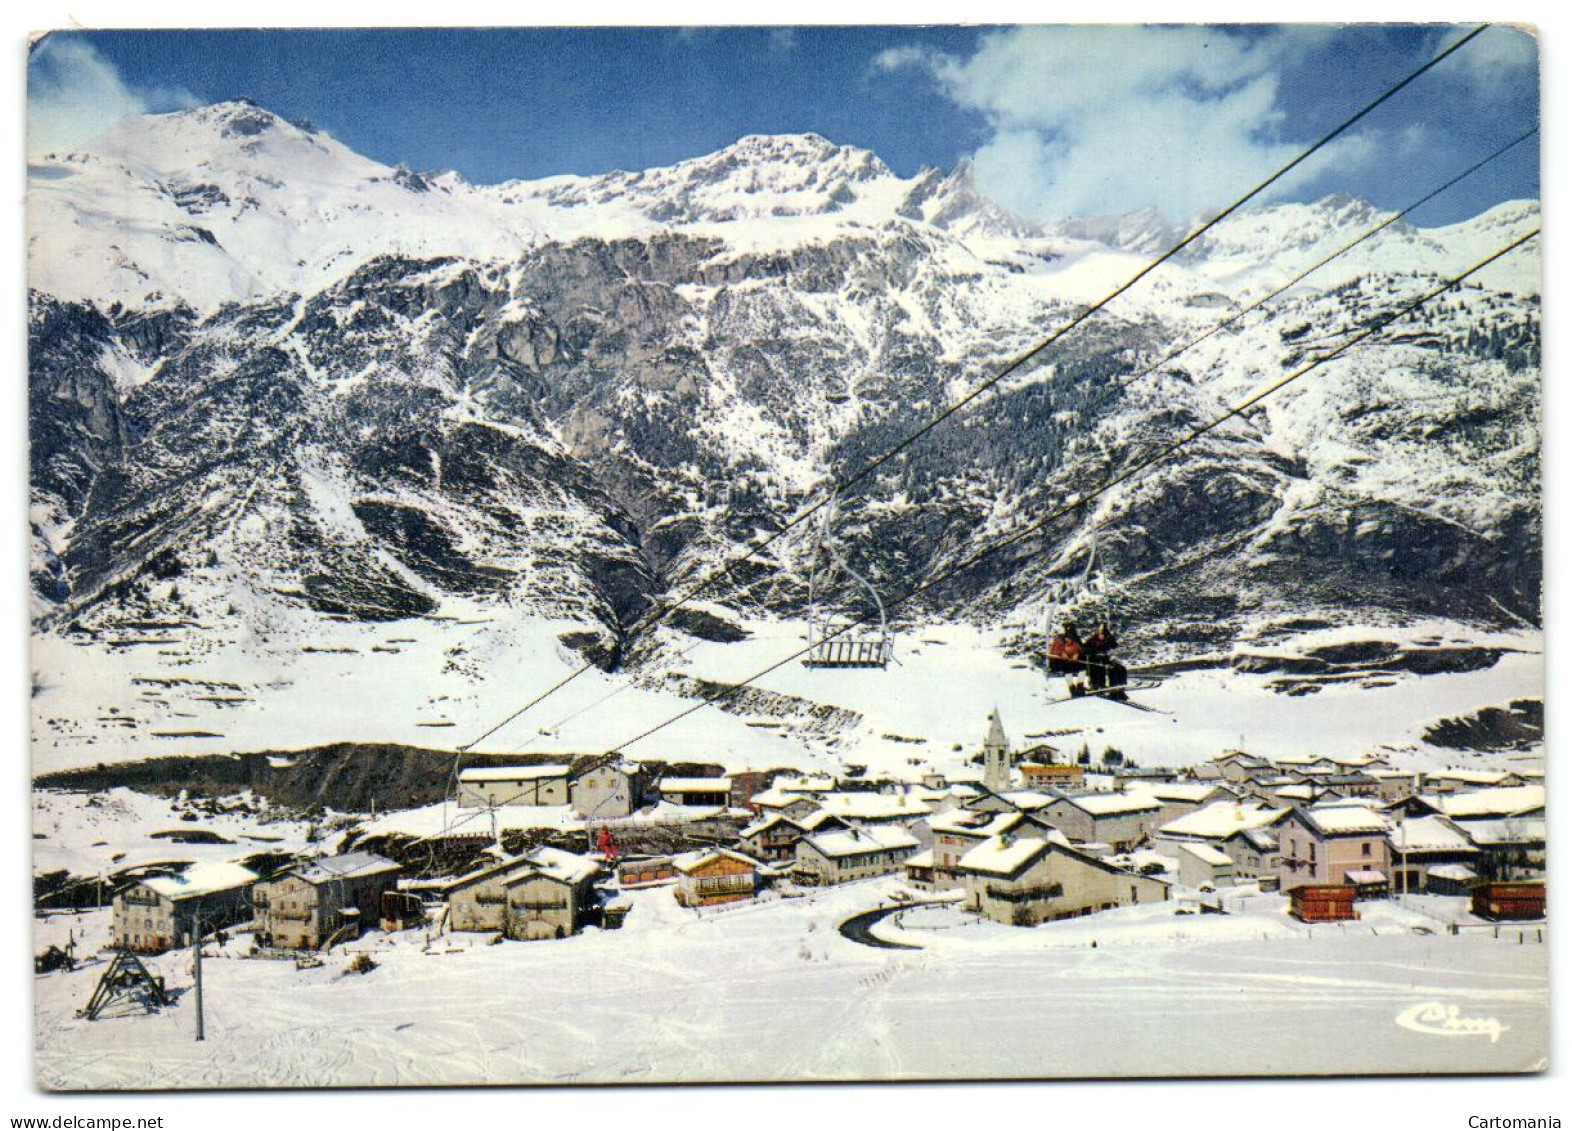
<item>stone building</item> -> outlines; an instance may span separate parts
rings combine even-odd
[[[921,847],[916,837],[904,829],[886,825],[807,835],[798,841],[795,872],[806,882],[829,885],[898,872],[905,861]]]
[[[459,773],[457,803],[460,808],[480,808],[512,805],[547,806],[568,805],[571,799],[570,768],[563,764],[479,766],[466,768]]]
[[[1060,833],[1042,837],[992,837],[965,854],[957,869],[964,891],[963,907],[1006,925],[1030,926],[1047,921],[1080,916],[1137,903],[1160,902],[1168,898],[1168,885],[1164,881],[1126,871],[1074,848]]]
[[[204,935],[214,930],[247,922],[252,918],[251,890],[259,877],[249,869],[234,863],[194,864],[178,875],[153,877],[139,881],[117,892],[112,901],[111,933],[114,943],[142,953],[154,954],[190,944],[198,924]]]
[[[379,920],[384,892],[396,890],[400,865],[371,852],[354,852],[326,857],[289,869],[268,882],[255,885],[256,937],[265,946],[318,949],[339,933],[356,934]]]
[[[482,866],[447,885],[450,929],[458,931],[493,931],[512,939],[560,938],[576,933],[586,920],[594,902],[593,880],[600,867],[597,861],[543,845],[526,854]]]

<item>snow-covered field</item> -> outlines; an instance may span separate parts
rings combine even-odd
[[[153,864],[228,861],[251,853],[307,851],[310,824],[272,810],[266,803],[245,793],[223,802],[232,812],[207,813],[186,803],[121,788],[91,794],[36,790],[33,795],[33,867],[35,874],[64,870],[78,876],[95,876]],[[212,843],[194,843],[184,838],[194,833],[213,837]]]
[[[1004,652],[1005,630],[946,624],[915,628],[900,636],[894,665],[884,671],[807,669],[794,660],[759,678],[756,687],[859,713],[861,721],[838,733],[809,734],[799,726],[807,721],[702,709],[648,739],[629,741],[692,704],[666,682],[678,674],[729,683],[766,669],[804,647],[801,623],[754,621],[741,643],[712,643],[672,634],[667,660],[636,677],[591,670],[483,743],[485,752],[593,753],[621,748],[629,757],[834,770],[847,761],[885,770],[959,767],[975,750],[996,705],[1015,744],[1044,740],[1063,749],[1116,747],[1146,765],[1188,765],[1235,747],[1261,754],[1387,752],[1403,767],[1481,765],[1479,756],[1424,746],[1421,731],[1440,719],[1543,694],[1542,637],[1537,631],[1489,632],[1443,622],[1338,629],[1251,647],[1252,653],[1294,652],[1349,641],[1437,642],[1509,649],[1496,664],[1470,673],[1381,676],[1382,687],[1331,683],[1312,695],[1290,696],[1270,689],[1275,676],[1218,668],[1180,672],[1135,697],[1157,714],[1098,700],[1065,701],[1065,689]],[[34,773],[171,754],[286,750],[335,741],[396,742],[444,750],[472,740],[577,667],[580,661],[555,640],[569,625],[491,611],[485,617],[376,626],[315,620],[302,642],[238,640],[194,658],[185,651],[75,643],[51,634],[35,638]]]
[[[1128,909],[1023,931],[970,921],[956,910],[915,909],[902,927],[882,927],[927,949],[880,951],[851,942],[835,931],[841,919],[880,902],[889,882],[867,881],[796,899],[777,899],[700,913],[679,909],[666,889],[636,891],[626,927],[556,942],[483,945],[484,936],[443,937],[425,954],[423,932],[362,940],[380,965],[367,975],[346,974],[350,951],[338,950],[318,969],[297,971],[291,962],[216,957],[204,963],[207,1040],[195,1043],[188,953],[151,960],[180,997],[163,1013],[84,1021],[73,1016],[91,991],[98,967],[42,977],[37,984],[37,1075],[52,1089],[286,1085],[297,1086],[1180,1075],[1526,1071],[1542,1066],[1547,1053],[1547,946],[1478,930],[1444,933],[1455,909],[1415,900],[1416,911],[1374,905],[1360,924],[1306,927],[1287,919],[1282,897],[1240,898],[1229,916],[1175,916],[1173,904]],[[1429,1005],[1505,1025],[1497,1037],[1426,1032]],[[45,920],[38,945],[70,931],[101,939],[108,917],[100,912]]]
[[[678,908],[668,887],[634,892],[626,927],[552,942],[487,944],[487,935],[439,936],[427,953],[425,931],[366,938],[314,970],[245,956],[244,934],[205,966],[207,1041],[195,1043],[188,954],[152,959],[179,997],[161,1015],[79,1020],[101,965],[36,981],[36,1069],[50,1089],[608,1082],[1523,1071],[1541,1066],[1547,1053],[1547,945],[1446,925],[1467,918],[1459,900],[1369,904],[1360,923],[1307,927],[1287,917],[1284,897],[1229,893],[1227,916],[1175,915],[1176,904],[1135,907],[1029,930],[994,925],[949,907],[913,907],[873,931],[921,950],[869,949],[838,934],[838,923],[885,900],[894,885],[876,880],[787,900],[776,897],[699,914]],[[1542,695],[1541,640],[1535,633],[1488,634],[1444,624],[1346,630],[1249,645],[1256,656],[1375,639],[1511,648],[1490,668],[1459,674],[1381,676],[1382,687],[1331,683],[1312,696],[1273,692],[1270,676],[1223,667],[1180,672],[1135,696],[1153,712],[1097,700],[1072,701],[1004,652],[1004,631],[942,625],[906,632],[890,670],[833,673],[789,663],[759,679],[757,687],[861,716],[840,732],[810,733],[794,707],[783,717],[704,709],[642,743],[626,740],[689,705],[666,678],[738,679],[800,648],[800,625],[756,622],[740,644],[684,642],[636,681],[592,671],[484,745],[489,751],[590,752],[623,746],[629,756],[834,770],[851,761],[893,771],[966,766],[996,705],[1016,746],[1044,739],[1065,750],[1114,746],[1146,765],[1188,765],[1235,746],[1263,754],[1389,752],[1400,766],[1543,764],[1543,751],[1483,756],[1425,746],[1420,732],[1435,720]],[[562,625],[495,620],[412,628],[324,623],[314,645],[356,652],[271,650],[248,672],[243,652],[214,651],[193,664],[153,651],[35,641],[45,673],[34,717],[71,716],[76,727],[40,727],[38,771],[176,753],[279,749],[352,738],[444,747],[472,737],[573,667],[554,639]],[[35,793],[35,870],[91,875],[140,863],[306,848],[309,825],[258,805],[184,819],[190,805],[118,789],[99,795]],[[107,939],[107,911],[38,919],[34,949],[74,936],[86,953]],[[372,830],[431,833],[453,814],[440,805],[379,814]],[[1499,1037],[1438,1033],[1433,1019],[1455,1007],[1460,1017],[1495,1019]],[[499,814],[499,824],[573,828],[579,823],[563,807]],[[223,730],[216,740],[172,740],[152,735],[178,709],[182,728]],[[151,835],[164,829],[210,830],[230,844],[184,844]],[[380,965],[366,976],[345,972],[353,950],[370,949]],[[376,633],[401,650],[371,652]],[[455,646],[474,667],[449,667]]]

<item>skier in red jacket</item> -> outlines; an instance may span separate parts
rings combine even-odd
[[[1083,645],[1075,625],[1068,621],[1059,633],[1051,639],[1048,651],[1048,669],[1051,674],[1075,674],[1082,670]]]

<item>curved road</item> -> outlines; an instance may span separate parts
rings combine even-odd
[[[924,949],[913,944],[888,941],[872,934],[870,928],[876,923],[896,912],[908,909],[913,904],[897,904],[859,913],[841,922],[838,927],[840,934],[851,941],[870,947],[889,949]]]

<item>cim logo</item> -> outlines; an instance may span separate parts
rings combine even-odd
[[[1397,1024],[1412,1031],[1429,1035],[1448,1036],[1487,1036],[1493,1044],[1510,1028],[1494,1018],[1477,1018],[1462,1015],[1456,1005],[1447,1005],[1437,1002],[1425,1002],[1406,1009],[1395,1018]]]

